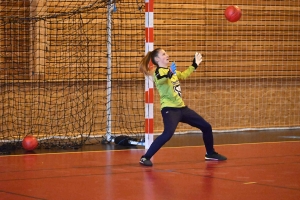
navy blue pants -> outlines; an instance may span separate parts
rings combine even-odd
[[[156,138],[150,146],[148,150],[144,156],[149,159],[168,141],[169,141],[174,134],[175,131],[179,122],[185,123],[197,128],[201,130],[203,134],[203,139],[207,154],[214,153],[212,128],[210,124],[206,121],[198,114],[194,111],[187,107],[182,108],[164,108],[161,110],[162,118],[163,116],[164,129],[163,133]]]

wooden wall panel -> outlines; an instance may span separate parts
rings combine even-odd
[[[224,10],[229,4],[222,0],[205,0],[191,1],[185,0],[173,2],[169,1],[155,0],[154,42],[155,46],[164,48],[177,63],[179,70],[190,65],[195,51],[200,51],[203,55],[203,63],[186,83],[185,92],[193,98],[186,98],[187,105],[206,105],[197,109],[217,129],[225,129],[251,127],[270,127],[299,126],[299,103],[299,89],[298,84],[300,72],[299,68],[300,58],[300,1],[296,0],[242,0],[238,1],[243,13],[241,20],[236,23],[228,23],[223,16]],[[67,15],[67,11],[78,11],[77,8],[89,6],[92,1],[81,0],[47,1],[46,10],[37,13],[40,18],[32,23],[3,23],[4,16],[30,17],[31,1],[17,1],[1,0],[0,24],[0,82],[13,80],[21,85],[8,84],[1,97],[2,116],[9,129],[16,125],[18,131],[27,127],[26,131],[39,130],[39,126],[30,127],[34,121],[28,122],[27,116],[33,119],[40,115],[39,125],[51,125],[55,119],[47,118],[49,106],[51,106],[50,112],[57,118],[54,132],[59,134],[63,128],[72,129],[71,123],[77,124],[72,119],[74,113],[72,99],[76,97],[78,87],[81,83],[86,88],[82,91],[88,98],[79,100],[78,110],[84,110],[84,100],[92,101],[88,111],[82,113],[77,117],[88,121],[87,127],[94,123],[93,129],[104,134],[106,130],[106,121],[107,38],[106,5],[84,13],[74,12]],[[135,119],[128,112],[129,108],[143,122],[144,112],[143,92],[144,76],[138,71],[138,65],[145,53],[144,46],[144,7],[138,7],[136,0],[125,0],[118,3],[118,11],[112,14],[112,57],[113,107],[112,112],[115,127],[126,126],[126,119]],[[158,94],[155,94],[155,132],[160,132],[163,127],[159,107]],[[32,78],[32,72],[37,72],[43,68],[44,77],[39,77],[40,82]],[[91,110],[97,110],[97,116],[85,116]],[[66,123],[63,115],[71,116],[70,122]],[[188,131],[190,127],[184,126],[177,131]],[[202,84],[208,89],[197,90]],[[45,109],[40,111],[37,101]],[[78,85],[67,85],[77,81]],[[56,98],[57,106],[51,101]],[[282,100],[280,105],[275,101]],[[22,120],[23,125],[17,123]],[[90,122],[93,117],[96,121]],[[281,112],[280,116],[275,114]],[[130,94],[125,91],[130,90]]]
[[[155,46],[164,48],[169,54],[171,58],[175,60],[179,66],[190,65],[190,61],[192,56],[195,51],[200,51],[203,56],[200,72],[196,74],[193,78],[198,79],[199,77],[214,78],[237,78],[278,77],[299,77],[298,64],[300,60],[299,53],[300,37],[299,32],[300,22],[299,17],[300,5],[299,1],[234,1],[228,3],[237,3],[242,10],[242,16],[241,20],[235,23],[231,23],[225,20],[224,11],[229,4],[226,2],[218,0],[204,1],[187,1],[171,3],[162,1],[155,1],[155,27]]]
[[[186,104],[206,119],[212,126],[214,130],[235,130],[247,128],[252,129],[256,128],[261,129],[266,128],[299,127],[299,122],[300,118],[299,113],[300,109],[299,105],[300,99],[299,79],[295,80],[287,78],[280,79],[276,78],[272,79],[268,78],[246,79],[220,79],[216,82],[214,77],[213,79],[205,79],[194,81],[189,80],[182,82],[183,94]],[[160,134],[163,130],[163,122],[159,107],[159,95],[155,89],[155,100],[154,105],[156,105],[154,115],[155,132]],[[199,130],[181,122],[176,130],[177,133],[184,132],[199,131]]]
[[[0,42],[0,81],[4,79],[16,80],[23,79],[29,79],[29,75],[30,61],[29,56],[30,26],[29,22],[18,23],[11,19],[6,16],[12,16],[25,18],[29,16],[28,8],[29,0],[19,2],[17,1],[1,1],[0,6]]]
[[[299,62],[300,28],[299,12],[300,8],[299,1],[249,1],[243,0],[238,2],[243,14],[241,20],[235,23],[230,23],[225,20],[223,13],[228,4],[222,0],[203,1],[189,1],[175,2],[155,1],[154,14],[155,46],[171,51],[177,62],[183,65],[190,65],[187,57],[195,51],[201,51],[204,59],[202,73],[197,73],[197,76],[220,77],[255,77],[259,76],[282,77],[295,77],[299,75],[297,68]],[[15,12],[22,13],[22,17],[37,15],[41,17],[48,16],[47,21],[41,20],[34,24],[12,23],[1,26],[1,35],[5,35],[10,42],[14,40],[15,44],[7,44],[7,40],[1,40],[1,66],[7,66],[9,70],[1,70],[2,76],[8,77],[14,73],[14,78],[18,77],[28,79],[32,73],[45,68],[45,78],[51,79],[56,78],[63,79],[69,76],[60,69],[71,67],[83,61],[90,63],[81,67],[93,67],[89,71],[92,77],[104,78],[105,74],[99,75],[106,66],[106,42],[107,38],[106,21],[106,5],[88,12],[75,13],[79,7],[84,8],[90,5],[89,1],[75,0],[77,1],[47,1],[35,5],[36,14],[32,14],[34,2],[25,1],[21,2],[2,1],[1,8],[7,12],[1,12],[1,16],[10,16]],[[143,47],[144,39],[143,9],[139,12],[132,12],[133,8],[137,6],[135,1],[128,1],[118,4],[119,12],[112,13],[113,23],[112,49],[113,55],[112,65],[121,67],[120,74],[113,76],[117,78],[123,73],[129,74],[136,71],[138,63],[133,57],[140,59],[144,53]],[[135,48],[136,42],[140,43],[140,49]],[[65,15],[69,11],[75,11],[70,15]],[[248,75],[244,69],[249,69]],[[76,69],[80,74],[80,68]],[[15,69],[17,64],[19,69]]]

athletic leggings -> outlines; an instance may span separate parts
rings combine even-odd
[[[162,116],[163,117],[164,129],[163,133],[156,138],[150,146],[150,147],[144,156],[148,159],[150,159],[166,142],[170,140],[174,133],[179,122],[186,123],[194,127],[199,128],[202,132],[203,139],[207,154],[214,153],[213,142],[212,126],[206,121],[198,114],[194,111],[188,108],[189,107],[177,108],[170,108],[166,107],[161,110]]]

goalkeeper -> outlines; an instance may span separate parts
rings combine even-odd
[[[202,57],[201,54],[196,52],[192,64],[187,69],[182,72],[176,70],[176,65],[173,61],[169,69],[169,56],[163,49],[159,48],[147,53],[140,63],[140,71],[148,76],[153,76],[154,82],[160,96],[161,112],[164,125],[164,132],[156,138],[150,146],[146,153],[140,158],[140,164],[147,166],[153,166],[151,159],[154,155],[166,142],[170,140],[174,133],[179,122],[186,123],[201,130],[203,134],[203,139],[206,150],[205,160],[223,161],[228,159],[224,156],[217,153],[214,149],[214,142],[211,125],[197,113],[185,105],[182,97],[179,79],[186,79],[199,65],[202,61]],[[149,65],[150,59],[155,66],[153,70],[149,70]]]

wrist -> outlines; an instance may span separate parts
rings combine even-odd
[[[196,69],[197,69],[198,65],[194,62],[193,61],[192,66]]]
[[[174,73],[169,69],[168,74],[167,72],[167,77],[170,78],[172,77]]]

